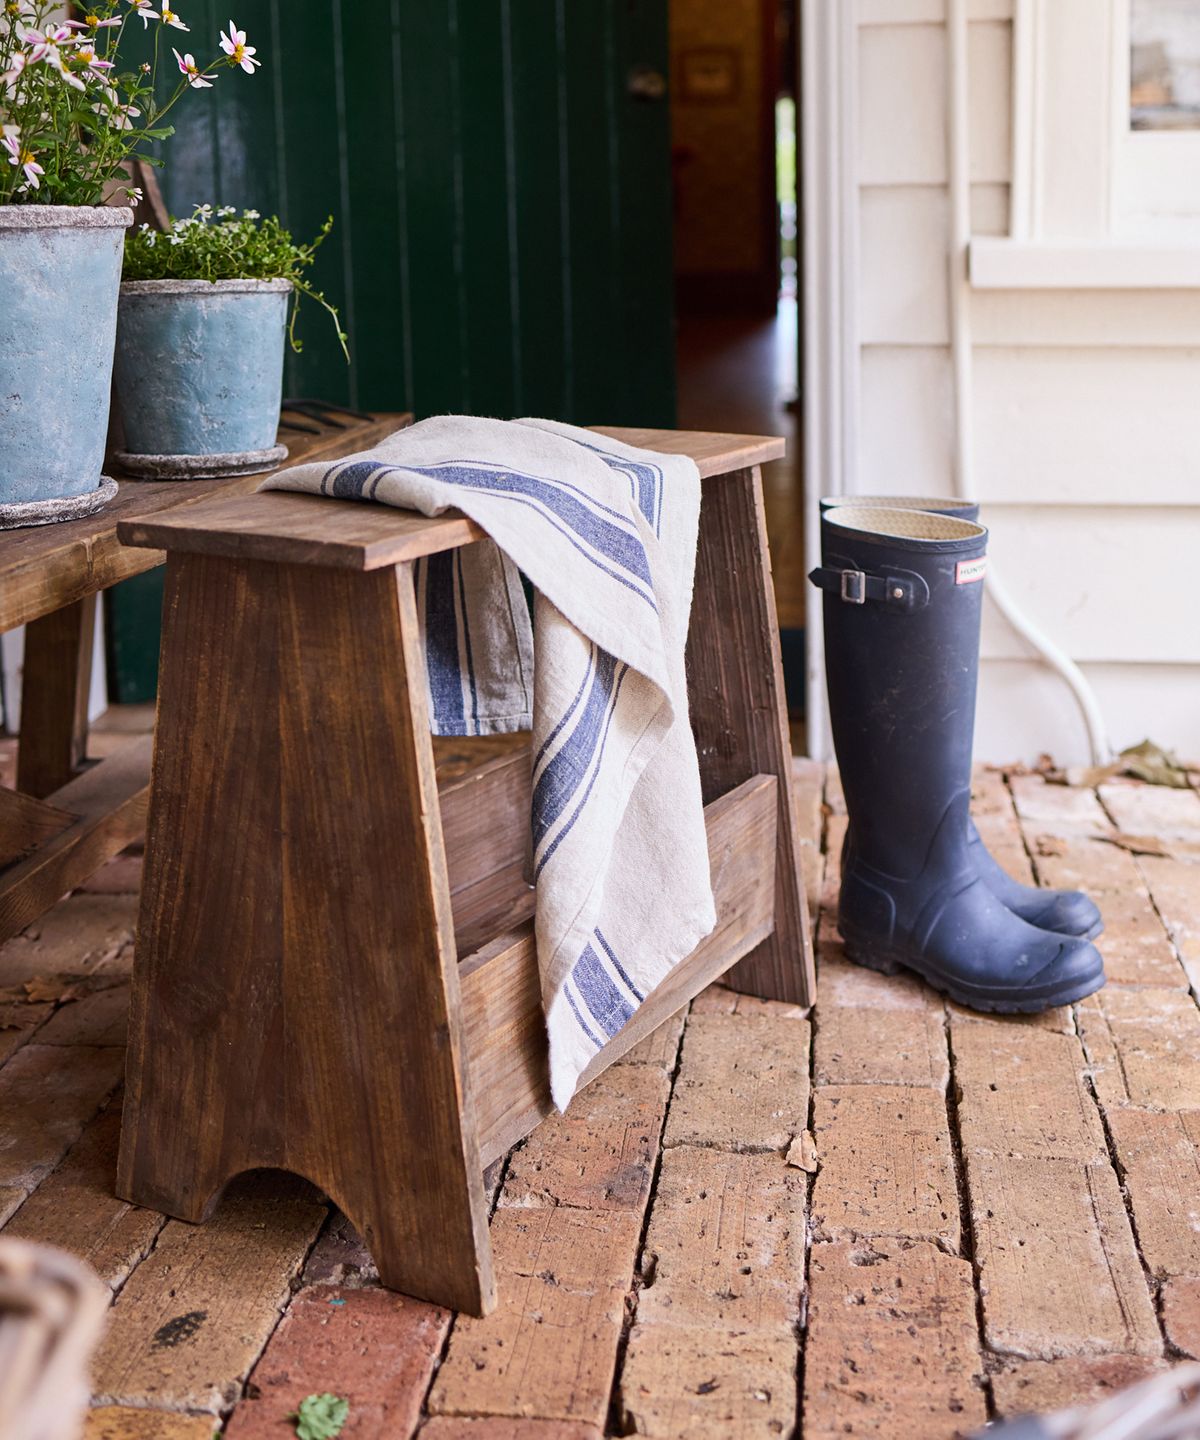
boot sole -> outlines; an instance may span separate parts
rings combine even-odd
[[[1081,1000],[1101,989],[1106,980],[1103,970],[1092,980],[1079,982],[1042,995],[1013,998],[1006,998],[968,986],[962,986],[925,967],[907,953],[877,944],[851,940],[843,934],[845,955],[852,963],[885,975],[894,975],[906,970],[916,974],[932,988],[959,1004],[976,1011],[1003,1014],[1032,1014]]]

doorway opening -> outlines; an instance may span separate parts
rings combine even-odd
[[[768,529],[792,719],[803,717],[805,599],[802,468],[799,405],[799,245],[797,0],[670,0],[671,106],[677,349],[678,424],[683,428],[783,435],[789,444],[787,458],[763,467]]]

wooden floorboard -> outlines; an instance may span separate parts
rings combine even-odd
[[[122,1033],[138,855],[121,856],[0,952],[0,1211],[5,1233],[57,1243],[89,1259],[115,1295],[108,1334],[96,1359],[89,1437],[277,1437],[304,1395],[329,1389],[351,1402],[345,1436],[417,1436],[438,1440],[597,1440],[606,1435],[960,1437],[997,1415],[1089,1402],[1200,1351],[1200,1251],[1193,1218],[1200,1170],[1200,794],[1111,781],[1098,794],[989,770],[977,776],[976,815],[992,850],[1021,878],[1092,887],[1108,917],[1109,987],[1085,1003],[1026,1020],[973,1016],[908,978],[876,976],[845,961],[836,927],[837,859],[846,820],[836,777],[800,760],[795,775],[805,873],[818,941],[819,995],[812,1013],[712,987],[488,1171],[500,1305],[481,1321],[385,1292],[354,1229],[312,1188],[268,1171],[237,1182],[207,1227],[168,1222],[113,1198]],[[1128,834],[1161,843],[1126,849]]]

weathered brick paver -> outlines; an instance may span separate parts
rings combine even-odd
[[[687,1026],[665,1134],[666,1145],[697,1144],[740,1150],[784,1150],[807,1125],[809,1081],[809,1021],[765,1015],[698,1015]]]
[[[951,1046],[954,1057],[958,1115],[964,1148],[1002,1155],[1049,1158],[1068,1157],[1104,1163],[1108,1155],[1099,1113],[1085,1083],[1086,1061],[1078,1038],[1049,1030],[1001,1021],[964,1021],[954,1017],[951,1026]]]
[[[119,1139],[121,1115],[118,1095],[86,1130],[55,1171],[35,1190],[6,1228],[5,1235],[64,1248],[86,1260],[109,1286],[119,1286],[148,1251],[164,1223],[163,1216],[119,1200],[114,1193],[116,1153]]]
[[[949,1074],[943,1007],[929,999],[920,1006],[879,1009],[863,1006],[829,1004],[822,1007],[813,1039],[813,1077],[817,1086],[853,1084],[923,1086],[943,1091]]]
[[[523,1148],[512,1156],[501,1202],[508,1206],[570,1205],[593,1210],[635,1209],[641,1214],[648,1197],[670,1085],[666,1072],[654,1065],[617,1065],[602,1074],[574,1099],[567,1114],[551,1116],[534,1131]]]
[[[457,1417],[437,1416],[425,1422],[419,1433],[422,1440],[601,1440],[602,1432],[600,1428],[586,1423],[495,1417]]]
[[[1191,1358],[1200,1358],[1200,1276],[1179,1276],[1168,1280],[1162,1286],[1160,1300],[1164,1329],[1169,1343],[1178,1351]]]
[[[796,1342],[790,1331],[745,1333],[707,1325],[699,1328],[655,1325],[633,1329],[618,1396],[626,1433],[666,1440],[721,1435],[743,1440],[791,1434],[796,1414]]]
[[[967,1176],[986,1341],[996,1353],[1033,1358],[1114,1352],[1157,1355],[1163,1346],[1115,1173],[1108,1162],[1092,1164],[1075,1159],[1012,1158],[967,1152]]]
[[[325,1217],[325,1206],[315,1201],[311,1187],[269,1174],[236,1181],[210,1221],[200,1227],[172,1220],[163,1229],[154,1250],[130,1277],[112,1309],[109,1326],[93,1364],[93,1386],[97,1396],[112,1403],[218,1413],[236,1402],[246,1376],[275,1327],[290,1294],[289,1287]]]
[[[803,1433],[807,1440],[827,1440],[847,1436],[921,1437],[925,1440],[950,1440],[983,1425],[987,1417],[975,1316],[975,1297],[970,1264],[924,1242],[876,1242],[868,1245],[851,1242],[815,1245],[811,1254],[809,1312],[804,1374]]]
[[[30,1043],[23,1047],[0,1070],[0,1185],[27,1191],[33,1188],[59,1161],[119,1082],[125,1065],[122,1048],[73,1046],[68,1059],[61,1047]]]
[[[815,1096],[814,1135],[820,1164],[812,1199],[813,1237],[823,1240],[863,1237],[896,1237],[931,1240],[956,1251],[960,1241],[960,1219],[954,1160],[944,1097],[940,1091],[917,1087],[879,1086],[820,1087]]]
[[[1098,1096],[1105,1107],[1129,1104],[1169,1110],[1200,1108],[1200,1010],[1187,992],[1163,989],[1129,989],[1110,985],[1082,1003],[1078,1011],[1080,1032]]]
[[[998,1414],[1008,1417],[1048,1412],[1101,1402],[1117,1392],[1146,1379],[1167,1367],[1167,1361],[1146,1357],[1127,1355],[1107,1355],[1095,1358],[1077,1357],[1047,1361],[1018,1362],[991,1374],[991,1386]]]
[[[565,1206],[537,1208],[499,1208],[490,1227],[499,1295],[496,1311],[484,1320],[461,1316],[455,1322],[448,1353],[430,1394],[429,1409],[434,1414],[527,1416],[536,1418],[589,1421],[602,1426],[607,1412],[627,1293],[631,1285],[641,1226],[641,1214],[629,1209],[596,1213]]]
[[[642,1256],[644,1286],[638,1294],[638,1324],[710,1325],[716,1329],[785,1331],[799,1319],[805,1249],[804,1215],[806,1176],[774,1153],[748,1154],[682,1146],[665,1151]]]
[[[386,1290],[314,1286],[297,1293],[250,1378],[249,1393],[254,1397],[241,1402],[224,1432],[226,1440],[270,1440],[285,1433],[284,1424],[308,1393],[330,1391],[349,1401],[349,1415],[340,1435],[371,1440],[383,1435],[408,1436],[417,1428],[426,1391],[450,1324],[451,1312]]]
[[[1155,856],[1142,856],[1138,858],[1139,869],[1145,879],[1154,903],[1194,992],[1200,993],[1200,862]]]
[[[1142,1258],[1156,1275],[1200,1275],[1200,1111],[1168,1113],[1116,1107],[1108,1113],[1108,1122],[1130,1200]]]

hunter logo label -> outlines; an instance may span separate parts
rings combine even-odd
[[[961,585],[981,581],[985,576],[987,565],[987,559],[985,555],[974,559],[957,562],[955,581],[956,585]]]

